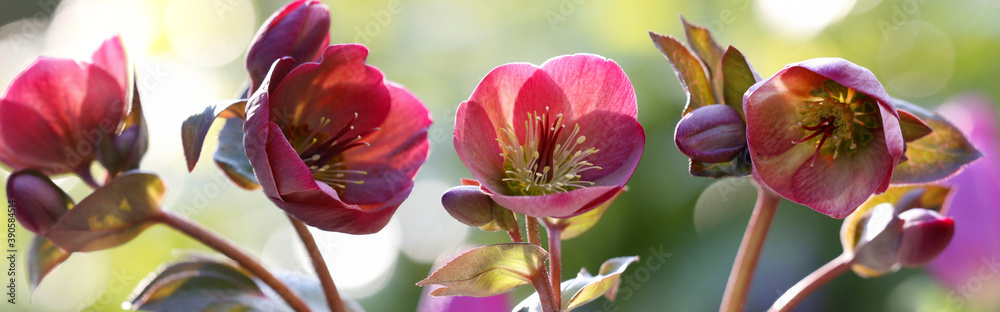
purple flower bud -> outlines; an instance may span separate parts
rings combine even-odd
[[[715,163],[731,161],[747,146],[746,133],[746,125],[736,110],[729,106],[720,104],[701,107],[692,111],[680,120],[675,131],[675,143],[680,151],[693,160],[708,163]]]
[[[47,231],[73,204],[72,199],[67,195],[46,176],[40,172],[30,169],[14,172],[7,180],[7,194],[9,199],[13,201],[15,216],[23,227],[37,234],[41,234]]]
[[[860,238],[854,250],[855,255],[852,261],[852,270],[861,277],[870,278],[894,272],[899,269],[896,257],[903,225],[903,221],[896,217],[895,209],[892,204],[884,203],[872,208],[871,213],[866,221]]]
[[[486,194],[482,192],[478,186],[467,186],[454,187],[445,192],[442,198],[442,203],[444,207],[451,216],[464,224],[477,227],[485,225],[494,220],[494,216],[492,207],[494,204],[491,198]]]
[[[267,74],[273,62],[282,57],[289,56],[299,63],[315,61],[329,43],[330,16],[328,7],[319,1],[313,0],[300,0],[291,2],[275,13],[262,25],[251,44],[247,54],[246,65],[253,83],[253,90],[257,89]]]
[[[937,211],[919,208],[903,211],[899,216],[904,222],[897,258],[900,264],[907,267],[916,267],[924,265],[932,260],[945,249],[951,240],[954,233],[954,223],[952,219],[942,216]]]

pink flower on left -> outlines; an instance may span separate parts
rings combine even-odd
[[[113,134],[126,117],[128,69],[127,60],[121,38],[115,36],[103,42],[93,54],[89,62],[60,58],[41,57],[15,78],[0,101],[0,161],[15,170],[36,169],[47,175],[55,175],[73,172],[89,177],[90,164],[96,159],[99,145],[109,134]]]

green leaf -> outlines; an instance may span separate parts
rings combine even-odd
[[[921,120],[911,113],[903,109],[897,109],[898,112],[901,131],[905,142],[911,142],[931,134],[933,130]]]
[[[479,227],[481,230],[490,232],[501,231],[512,231],[519,226],[516,217],[512,211],[496,203],[491,201],[491,211],[493,215],[493,219],[488,223]]]
[[[957,128],[940,115],[899,99],[894,99],[895,106],[908,112],[933,129],[932,133],[916,140],[907,143],[905,154],[907,160],[899,164],[893,174],[891,184],[915,184],[932,182],[946,178],[960,171],[962,167],[983,156]]]
[[[691,160],[689,164],[689,172],[692,176],[713,178],[736,177],[740,177],[750,175],[752,168],[751,159],[749,158],[748,151],[744,150],[731,161],[722,163],[707,163]]]
[[[724,98],[722,93],[723,77],[723,67],[722,62],[724,50],[716,42],[713,38],[709,29],[701,26],[689,23],[682,15],[681,20],[684,26],[688,44],[707,68],[714,92],[714,96],[718,99]]]
[[[598,222],[605,212],[621,193],[627,191],[627,186],[609,199],[597,207],[583,214],[567,219],[552,218],[548,217],[545,221],[562,229],[560,236],[560,240],[567,240],[576,237],[590,229]]]
[[[213,157],[216,163],[231,180],[241,187],[248,190],[257,190],[260,186],[254,174],[253,169],[246,155],[243,143],[243,120],[236,118],[227,119],[220,133],[218,141],[219,145],[217,150]]]
[[[417,283],[418,286],[426,286],[434,284],[445,286],[431,292],[435,296],[463,296],[486,297],[503,293],[515,287],[530,283],[532,276],[540,273],[548,257],[548,253],[539,246],[526,243],[509,243],[478,247],[460,255],[425,279]]]
[[[705,66],[691,51],[680,42],[672,37],[649,32],[649,34],[654,44],[669,60],[688,97],[683,113],[686,114],[698,107],[719,103],[714,96],[712,86],[708,79]]]
[[[639,260],[638,256],[620,257],[610,259],[602,264],[598,276],[593,276],[585,269],[581,269],[576,278],[561,282],[561,311],[570,311],[598,298],[604,296],[610,300],[614,300],[620,283],[620,276],[630,264]],[[543,312],[537,291],[518,304],[512,311],[517,312]]]
[[[59,219],[45,234],[54,244],[68,251],[79,252],[87,252],[110,248],[126,243],[152,224],[156,223],[155,218],[161,214],[165,185],[156,174],[131,171],[124,174],[102,187],[97,189]]]
[[[247,101],[243,99],[235,100],[222,100],[206,107],[204,111],[190,116],[182,123],[181,130],[182,141],[184,153],[189,171],[193,169],[199,158],[205,139],[212,124],[216,118],[243,118],[245,114],[245,106]]]
[[[563,311],[569,311],[581,306],[601,296],[604,296],[613,301],[617,293],[618,287],[620,283],[620,276],[630,264],[639,260],[638,256],[620,257],[609,259],[602,264],[597,276],[592,276],[585,269],[581,269],[576,278],[565,281],[561,283],[561,289],[563,301]]]
[[[129,296],[125,305],[131,310],[158,311],[264,311],[289,310],[286,306],[280,305],[265,296],[253,279],[240,269],[226,263],[202,259],[174,263],[161,268],[142,281]]]
[[[736,48],[729,46],[722,58],[722,69],[723,75],[722,82],[723,96],[725,104],[735,109],[746,122],[746,117],[743,108],[743,95],[749,88],[759,80],[759,77],[742,55]]]
[[[51,241],[38,234],[31,242],[27,256],[27,261],[29,280],[29,289],[33,292],[45,277],[57,266],[69,258],[72,252],[68,252],[54,245]]]

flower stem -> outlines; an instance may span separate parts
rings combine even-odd
[[[161,223],[183,233],[230,258],[256,276],[270,287],[287,302],[290,307],[299,312],[305,312],[311,310],[298,295],[279,280],[258,262],[245,252],[218,235],[200,225],[178,215],[168,212],[163,212],[156,220]]]
[[[331,312],[341,312],[346,311],[344,304],[341,298],[327,266],[315,240],[305,224],[290,215],[288,217],[307,250],[316,274],[321,283],[323,289]]]
[[[543,312],[558,312],[561,304],[552,298],[553,291],[548,279],[548,275],[544,266],[538,271],[531,276],[531,285],[535,288],[536,292],[539,296]]]
[[[825,284],[848,270],[851,262],[851,257],[846,255],[841,255],[821,267],[798,282],[777,299],[768,311],[771,312],[781,312],[790,311],[813,292]]]
[[[733,266],[730,275],[719,312],[738,312],[743,310],[754,271],[763,245],[780,200],[779,196],[761,186],[757,185],[758,195],[754,209],[745,232]]]
[[[549,268],[550,280],[553,291],[553,301],[557,303],[561,306],[562,299],[561,296],[561,233],[563,229],[562,227],[556,224],[547,221],[544,222],[548,235]]]
[[[513,214],[515,226],[511,230],[507,232],[511,239],[513,243],[519,243],[523,242],[519,228],[519,226],[517,226],[517,214]]]
[[[535,245],[541,246],[541,243],[539,230],[539,226],[537,218],[526,215],[526,226],[528,242]]]

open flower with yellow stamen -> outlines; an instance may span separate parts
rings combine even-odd
[[[374,233],[382,229],[413,187],[413,177],[426,159],[428,152],[427,130],[431,122],[429,113],[423,103],[401,85],[386,81],[379,69],[365,64],[368,51],[363,45],[348,44],[328,46],[318,62],[297,63],[291,57],[285,57],[274,62],[264,82],[248,101],[243,132],[246,155],[263,190],[270,200],[294,217],[318,229],[354,234]]]
[[[773,76],[754,85],[745,93],[743,105],[747,120],[747,139],[753,166],[753,176],[762,185],[790,200],[804,205],[835,218],[844,218],[852,212],[873,193],[883,193],[888,187],[894,170],[904,152],[904,142],[899,123],[899,116],[888,95],[876,78],[869,70],[839,58],[819,58],[788,65]]]
[[[579,54],[552,58],[540,66],[523,63],[507,64],[496,68],[484,77],[468,101],[462,103],[458,108],[454,141],[458,155],[479,182],[481,190],[491,196],[496,203],[513,211],[535,217],[569,217],[583,213],[610,199],[619,192],[634,172],[643,150],[645,137],[643,129],[636,119],[637,109],[634,91],[626,75],[616,63],[598,56]]]

